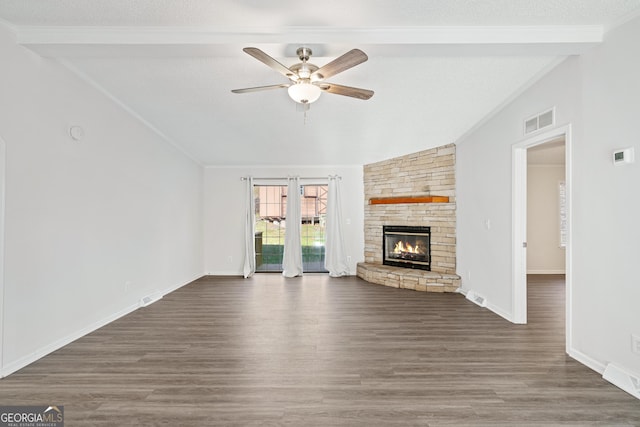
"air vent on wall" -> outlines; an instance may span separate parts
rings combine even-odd
[[[640,400],[640,378],[630,373],[621,367],[610,362],[606,367],[603,374],[603,378],[630,394]]]
[[[555,120],[555,111],[553,107],[552,109],[545,111],[525,120],[524,125],[524,135],[529,134],[543,128],[553,125]]]
[[[140,307],[146,307],[159,300],[162,299],[163,295],[160,291],[157,291],[140,299],[139,304]]]
[[[467,293],[466,298],[467,299],[481,307],[486,307],[486,299],[482,296],[481,296],[474,291],[470,289]]]

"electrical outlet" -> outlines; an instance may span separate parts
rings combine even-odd
[[[126,281],[124,285],[124,289],[125,293],[128,292],[129,292],[131,286],[131,282],[130,281]]]
[[[228,256],[227,258],[227,262],[230,263],[234,262],[233,261],[233,257],[232,256]]]
[[[632,334],[631,336],[632,340],[632,351],[637,354],[640,354],[640,336]]]
[[[470,280],[471,280],[471,271],[469,271],[471,270],[467,271],[467,279]]]
[[[351,258],[352,260],[351,256],[347,256],[346,258],[348,263],[351,263]]]

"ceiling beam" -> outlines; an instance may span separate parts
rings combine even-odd
[[[89,47],[144,47],[161,46],[168,49],[164,54],[174,54],[185,48],[190,52],[202,49],[210,55],[227,55],[230,51],[222,46],[234,46],[232,51],[237,53],[236,46],[247,46],[321,44],[376,46],[390,55],[416,55],[416,48],[424,54],[435,53],[453,48],[460,50],[456,54],[479,50],[481,54],[521,54],[523,49],[532,49],[534,54],[578,54],[603,41],[604,29],[601,25],[582,26],[488,26],[426,27],[361,27],[345,28],[323,27],[257,27],[253,28],[163,27],[14,27],[17,42],[47,56],[74,56],[74,48]]]

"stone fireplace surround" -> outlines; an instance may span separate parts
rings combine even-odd
[[[357,275],[368,282],[399,288],[433,292],[454,292],[460,287],[460,278],[456,273],[455,144],[447,145],[364,166],[365,213],[364,218],[365,246],[364,261],[357,266]],[[382,265],[382,225],[418,225],[431,227],[431,271],[420,270]],[[370,199],[391,197],[408,198],[418,196],[448,196],[448,202],[430,203],[408,203],[401,200],[397,203],[381,204],[370,204]]]

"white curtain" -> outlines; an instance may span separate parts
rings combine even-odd
[[[349,267],[344,247],[344,239],[342,229],[342,216],[341,201],[340,178],[335,176],[329,176],[327,200],[326,227],[325,262],[325,269],[328,269],[330,277],[339,277],[349,275]]]
[[[243,271],[245,278],[251,277],[256,272],[255,249],[255,204],[253,182],[253,177],[248,177],[245,181],[246,185],[245,192],[245,213],[244,217],[245,223],[245,255]]]
[[[288,179],[286,215],[286,223],[283,259],[283,276],[288,277],[293,277],[303,275],[302,251],[301,242],[301,209],[300,186],[300,181],[298,177]]]

